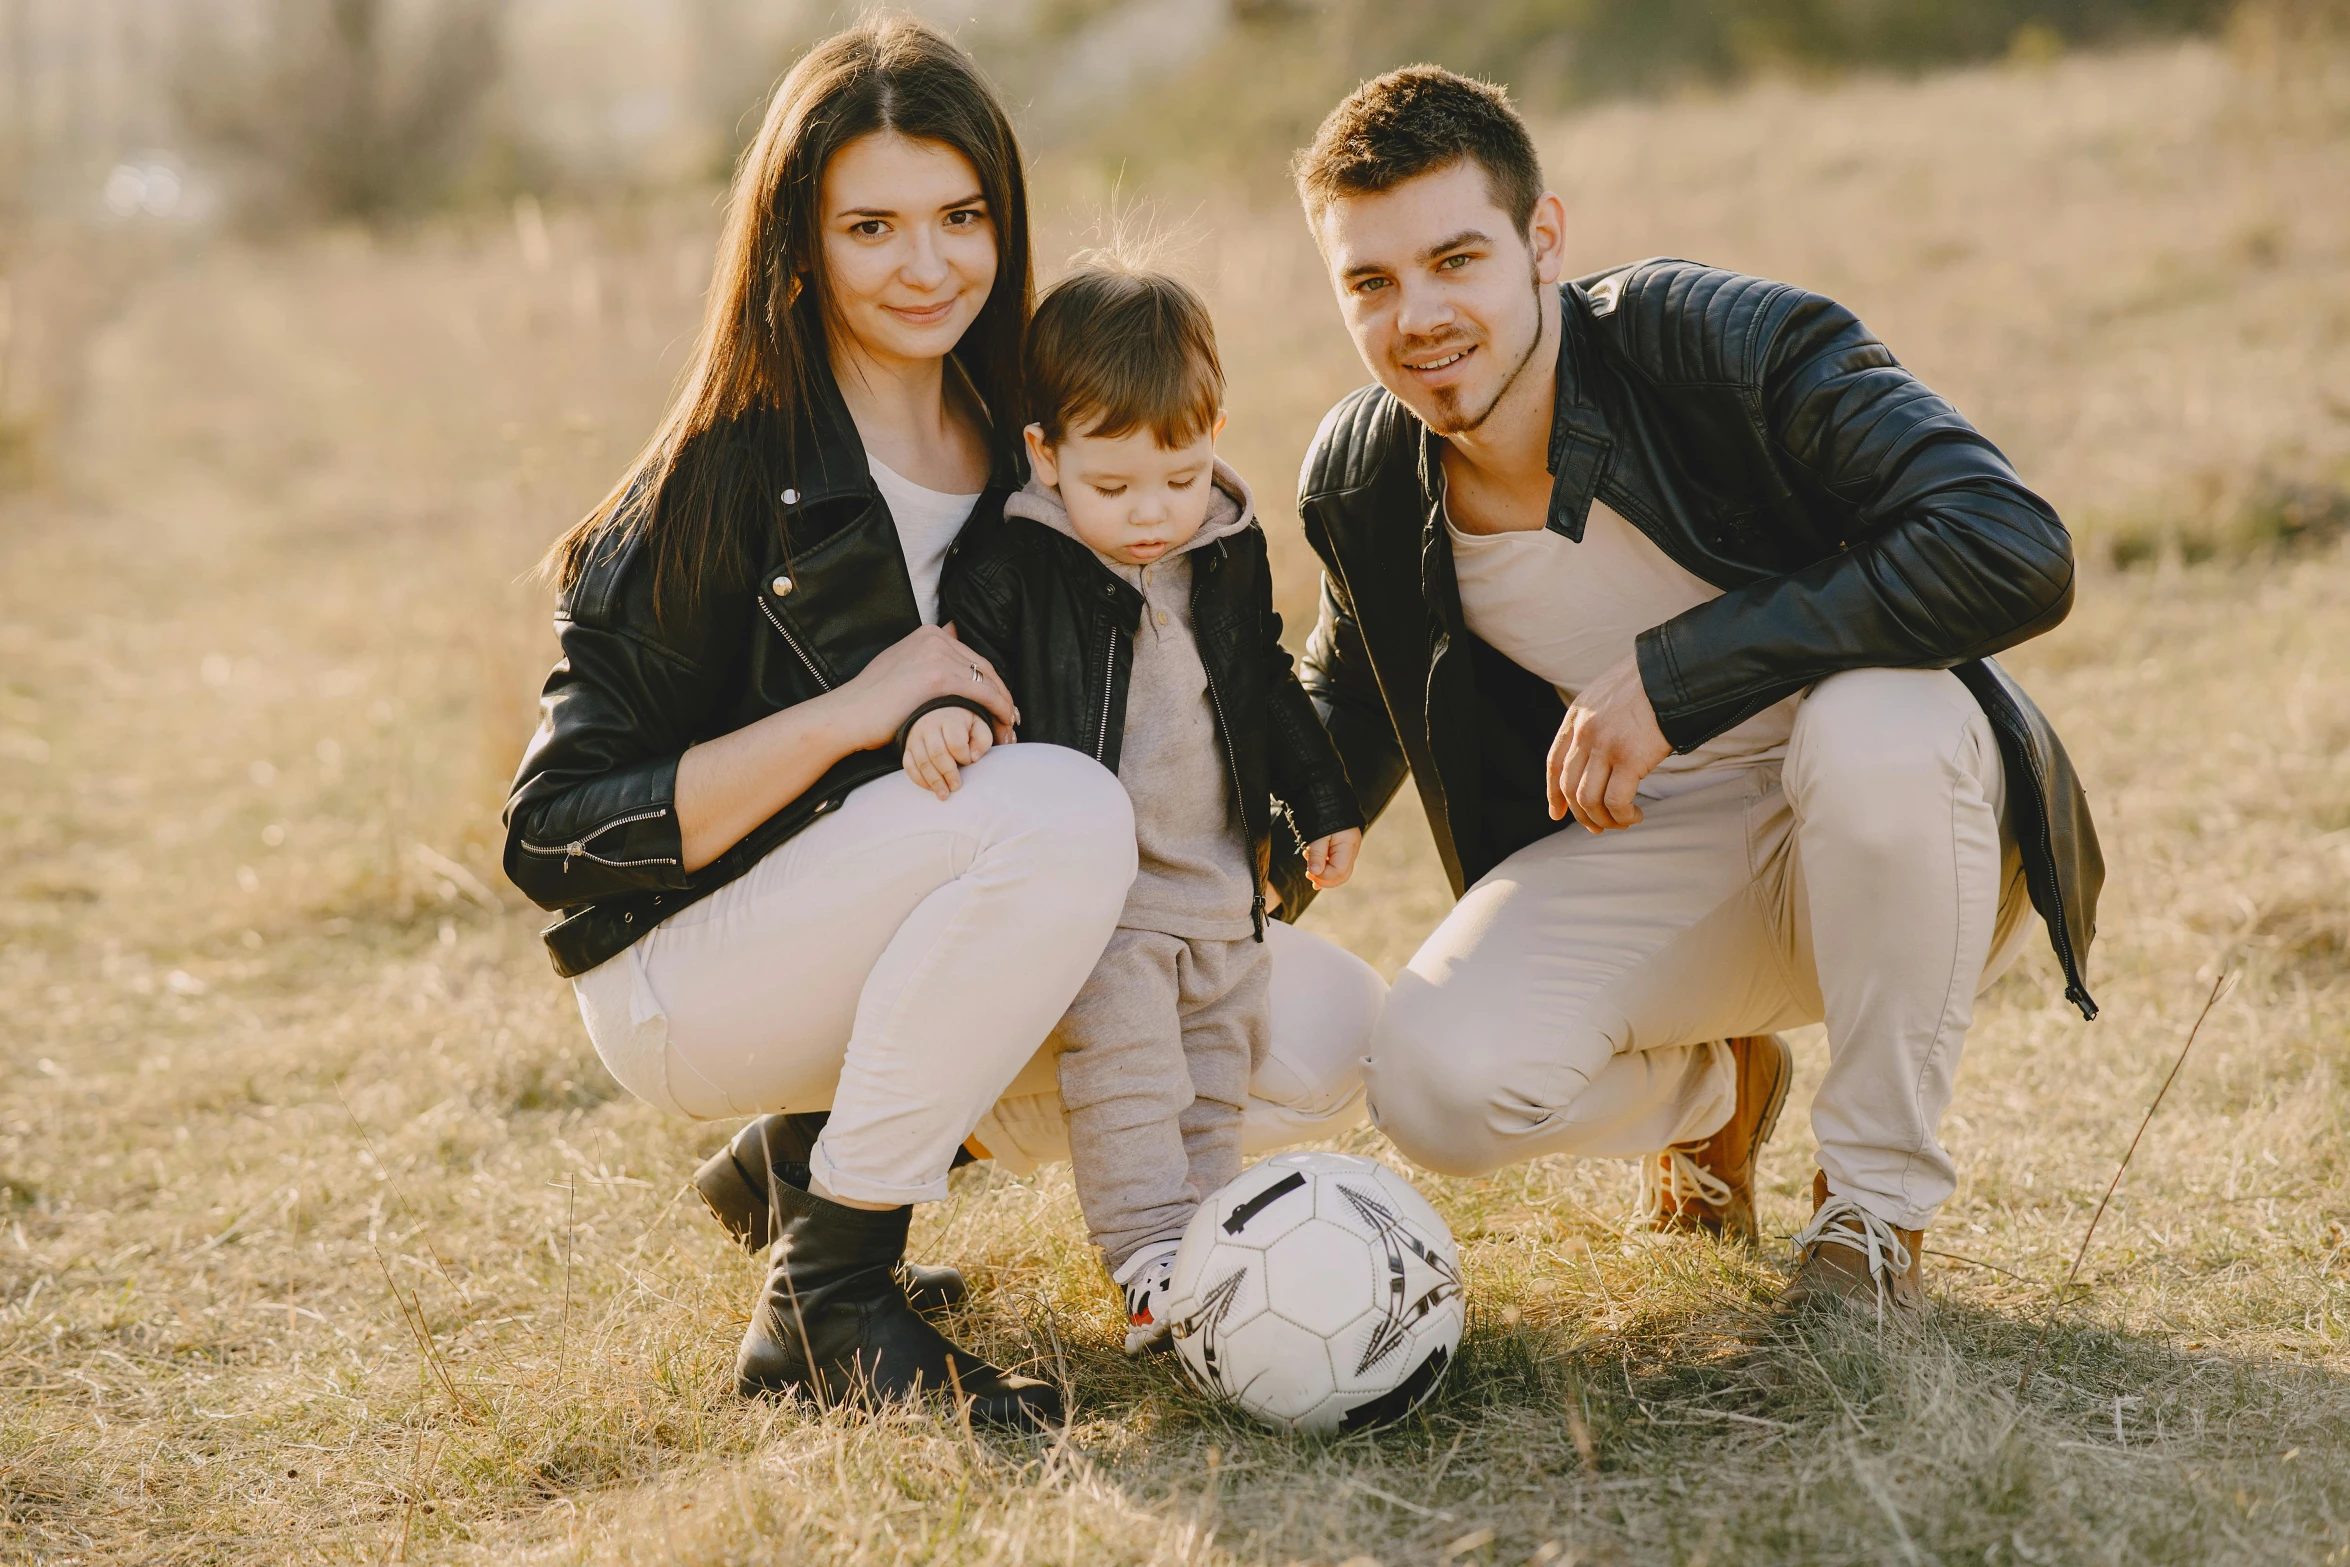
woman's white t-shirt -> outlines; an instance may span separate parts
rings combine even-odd
[[[936,624],[940,579],[947,551],[969,517],[979,497],[978,493],[955,495],[918,486],[869,455],[869,469],[894,521],[922,620],[926,624]]]

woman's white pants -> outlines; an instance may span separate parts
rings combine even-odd
[[[740,878],[665,922],[574,984],[597,1053],[622,1085],[652,1104],[701,1120],[781,1110],[832,1112],[810,1162],[825,1188],[854,1201],[901,1203],[942,1198],[953,1151],[976,1131],[989,1151],[1015,1170],[1068,1154],[1048,1037],[1106,945],[1135,870],[1134,830],[1126,795],[1113,775],[1077,751],[1037,744],[993,750],[943,803],[899,773],[863,786]],[[1360,1063],[1385,990],[1375,971],[1327,941],[1273,926],[1273,1042],[1244,1125],[1251,1151],[1334,1132],[1361,1119]]]

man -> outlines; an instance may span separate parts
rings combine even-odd
[[[1987,656],[2057,625],[2073,597],[2068,534],[1995,449],[1836,304],[1806,291],[1671,259],[1564,282],[1568,218],[1503,92],[1427,66],[1371,80],[1333,112],[1295,166],[1299,190],[1356,347],[1377,380],[1330,411],[1303,466],[1299,511],[1326,574],[1305,676],[1371,814],[1412,774],[1459,901],[1396,982],[1366,1065],[1373,1115],[1408,1155],[1440,1171],[1470,1174],[1546,1153],[1647,1157],[1654,1223],[1750,1232],[1754,1155],[1784,1096],[1790,1063],[1773,1030],[1825,1020],[1833,1059],[1813,1105],[1820,1169],[1788,1299],[1922,1306],[1922,1236],[1955,1179],[1937,1136],[1976,994],[2016,956],[2041,912],[2074,1004],[2095,1015],[2082,975],[2103,868],[2078,782],[2048,723]]]

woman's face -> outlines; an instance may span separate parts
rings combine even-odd
[[[823,258],[836,331],[856,352],[885,364],[941,359],[958,343],[988,298],[997,270],[996,215],[989,212],[978,175],[967,158],[948,146],[884,131],[862,137],[839,149],[826,168],[822,185]]]

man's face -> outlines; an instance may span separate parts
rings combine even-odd
[[[1543,324],[1539,290],[1556,282],[1561,269],[1563,211],[1555,195],[1545,194],[1525,234],[1496,203],[1483,167],[1467,159],[1375,194],[1338,199],[1321,213],[1317,233],[1351,337],[1372,374],[1438,434],[1450,436],[1474,432],[1518,380],[1539,347]]]

